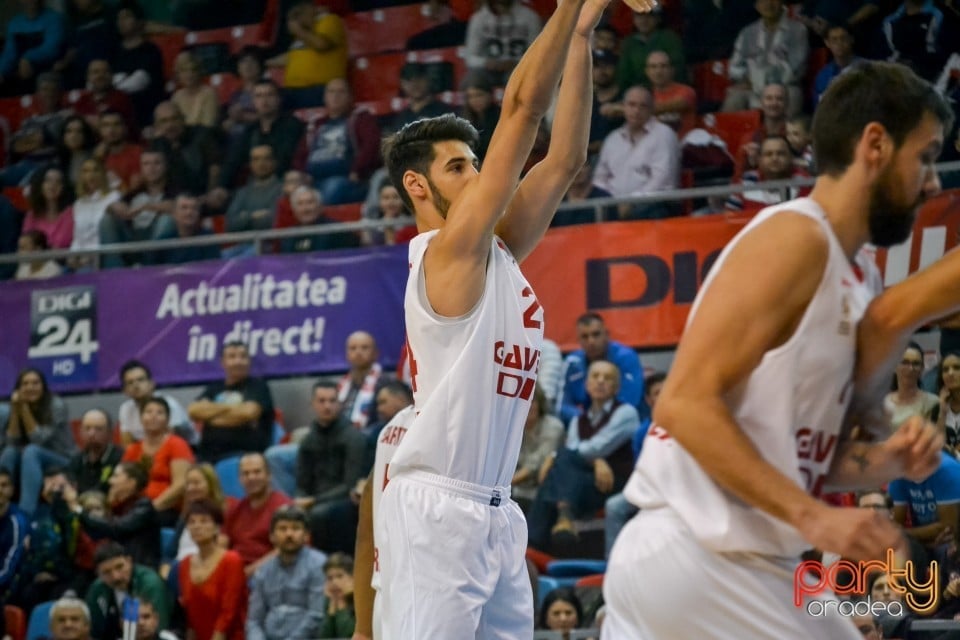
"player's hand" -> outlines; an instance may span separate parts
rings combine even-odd
[[[853,561],[872,560],[885,558],[887,551],[892,548],[901,558],[908,558],[908,548],[906,540],[899,526],[885,515],[873,509],[832,507],[827,505],[821,505],[815,515],[804,520],[800,525],[800,532],[813,547],[838,554],[845,558]]]
[[[884,449],[884,453],[900,467],[899,475],[915,482],[921,482],[930,476],[939,468],[941,460],[940,452],[944,445],[944,437],[933,424],[918,416],[913,416],[903,423],[892,436],[880,445]]]
[[[659,2],[656,0],[623,0],[633,11],[640,13],[647,13],[653,11],[658,6]]]
[[[614,475],[611,467],[605,460],[601,458],[594,459],[594,471],[596,488],[603,494],[609,493],[612,489],[614,484]]]

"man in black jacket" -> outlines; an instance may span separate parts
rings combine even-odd
[[[297,497],[294,502],[302,508],[308,509],[313,545],[327,553],[339,551],[351,553],[354,547],[357,521],[357,507],[349,497],[350,491],[366,473],[365,464],[366,437],[342,416],[336,383],[321,381],[313,386],[312,405],[316,418],[310,426],[310,431],[301,443],[297,456],[296,471]]]

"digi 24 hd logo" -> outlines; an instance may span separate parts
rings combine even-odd
[[[98,344],[96,332],[96,289],[92,286],[78,286],[51,290],[33,291],[31,298],[31,332],[28,356],[32,365],[43,371],[51,382],[72,383],[91,382],[96,381]]]

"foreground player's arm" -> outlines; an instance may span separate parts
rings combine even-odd
[[[940,462],[940,452],[945,440],[935,426],[916,415],[902,424],[892,436],[882,442],[876,443],[849,441],[839,446],[824,486],[827,491],[849,491],[873,489],[886,484],[892,480],[903,477],[920,482],[936,470]]]
[[[464,189],[451,205],[444,225],[430,243],[424,256],[427,297],[435,312],[448,317],[461,316],[473,308],[482,295],[489,251],[495,226],[515,192],[521,171],[532,149],[540,122],[547,111],[558,83],[572,35],[584,0],[562,0],[544,28],[521,59],[506,85],[499,121],[495,129],[480,173]],[[419,177],[411,171],[404,175],[404,184],[409,191],[424,188]],[[468,171],[468,159],[453,159],[441,171]]]
[[[610,0],[588,0],[583,7],[566,58],[551,134],[549,149],[544,159],[532,168],[521,182],[508,207],[505,215],[496,226],[496,233],[507,245],[519,263],[530,254],[545,232],[570,184],[587,159],[593,90],[592,77],[592,54],[590,46],[591,35]]]
[[[796,330],[822,278],[829,255],[828,239],[819,224],[806,216],[784,212],[769,219],[743,237],[727,257],[685,333],[655,409],[654,422],[675,438],[717,484],[748,504],[795,527],[814,547],[830,549],[854,560],[877,557],[887,548],[898,548],[903,542],[896,527],[872,511],[833,508],[817,500],[763,458],[732,416],[724,397],[747,380],[767,352],[785,343]],[[744,318],[749,318],[751,331],[742,332]],[[785,245],[793,248],[788,253],[781,250]]]
[[[354,602],[356,622],[353,640],[369,640],[373,635],[372,628],[373,606],[376,593],[371,584],[374,567],[374,554],[372,492],[373,476],[372,471],[362,491],[359,506],[359,515],[355,551],[354,580]]]
[[[958,520],[958,509],[956,504],[937,505],[937,521],[926,525],[904,528],[905,533],[924,545],[932,545],[944,536],[944,532],[948,530],[955,530]],[[894,520],[902,526],[906,524],[908,509],[907,504],[894,504]]]

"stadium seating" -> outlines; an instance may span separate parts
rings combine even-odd
[[[239,480],[239,469],[240,455],[220,460],[215,466],[215,470],[225,495],[231,497],[242,500],[245,496],[244,490]]]
[[[10,636],[13,640],[25,640],[26,636],[26,617],[24,612],[21,608],[10,605],[4,605],[4,611],[5,633]]]
[[[39,640],[50,637],[50,612],[56,601],[49,601],[37,605],[30,614],[26,635],[26,640]]]
[[[436,24],[426,13],[426,4],[418,3],[355,13],[345,16],[344,25],[347,31],[348,51],[351,57],[369,56],[387,52],[404,51],[407,38]]]

